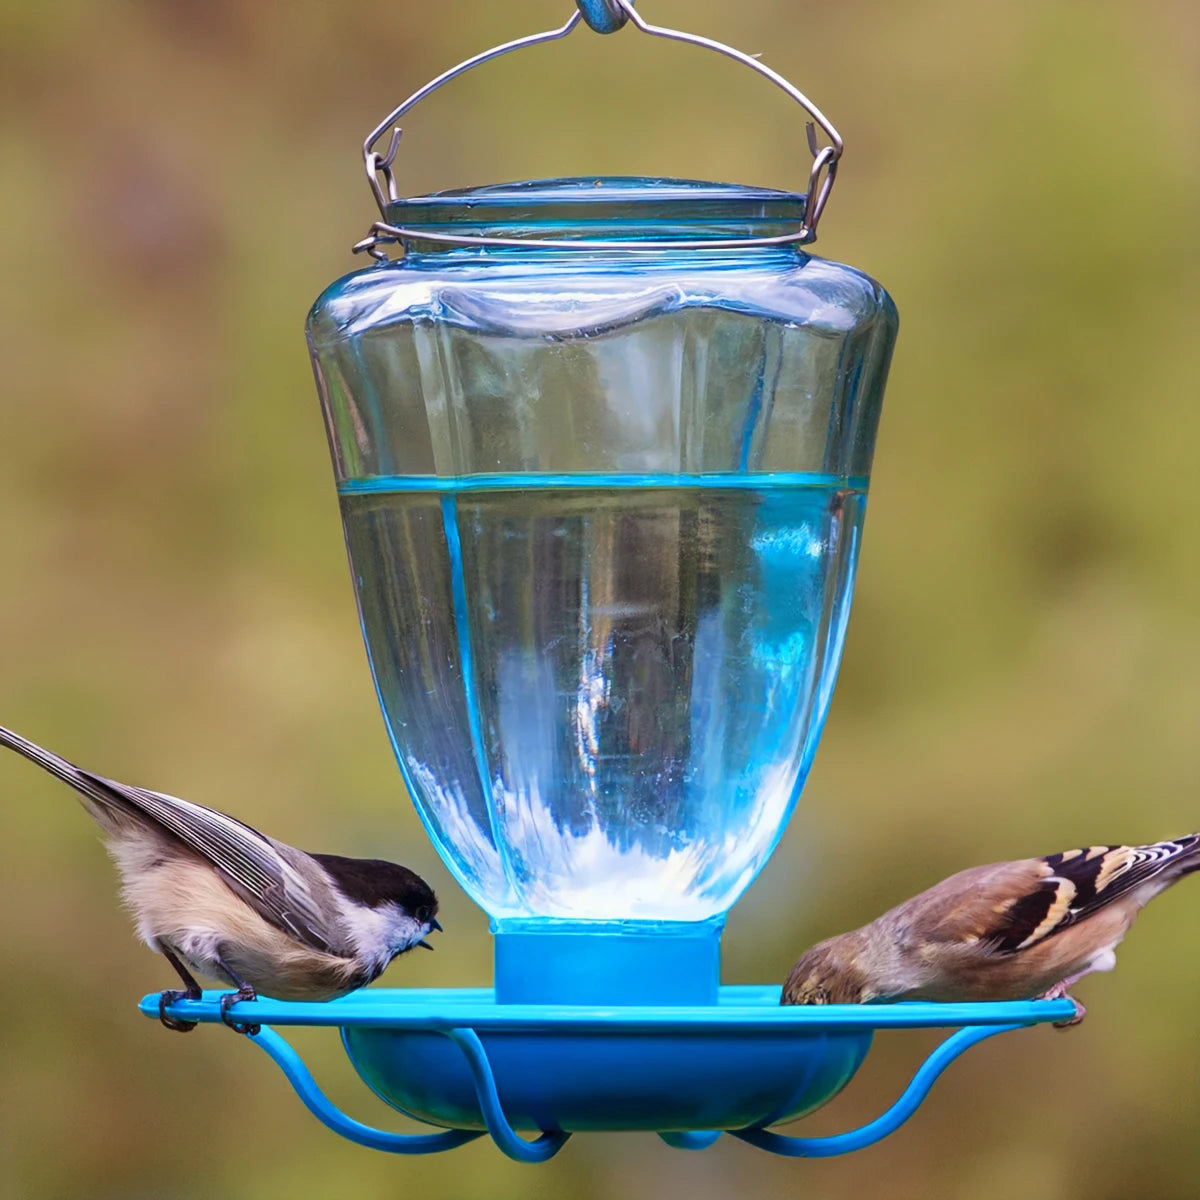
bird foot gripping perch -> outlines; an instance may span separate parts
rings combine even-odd
[[[1066,1030],[1081,1024],[1087,1014],[1087,1009],[1082,1003],[1068,994],[1069,982],[1065,981],[1048,990],[1041,998],[1047,1000],[1056,1000],[1065,999],[1074,1006],[1074,1014],[1068,1019],[1061,1021],[1056,1021],[1052,1024],[1056,1030]]]
[[[238,988],[235,992],[227,993],[221,997],[220,1004],[221,1019],[224,1024],[238,1034],[252,1037],[257,1035],[262,1027],[256,1023],[239,1022],[232,1018],[229,1011],[234,1004],[244,1001],[257,1001],[257,994],[253,988],[247,985]]]
[[[175,1032],[186,1033],[193,1031],[197,1026],[197,1021],[183,1020],[169,1016],[166,1010],[169,1006],[182,999],[193,1000],[200,1000],[203,996],[199,991],[193,992],[176,989],[169,989],[159,993],[158,1006],[158,1017],[163,1027]]]
[[[1070,999],[974,1004],[780,1006],[778,988],[724,987],[718,1004],[674,1007],[497,1004],[490,989],[373,989],[327,1003],[284,1002],[260,997],[254,1007],[262,1028],[251,1040],[276,1062],[308,1110],[334,1132],[363,1146],[396,1154],[427,1154],[456,1147],[488,1133],[505,1155],[522,1162],[546,1162],[576,1131],[645,1130],[677,1149],[703,1150],[727,1134],[771,1153],[791,1157],[831,1157],[864,1148],[886,1137],[912,1116],[944,1069],[968,1048],[996,1034],[1073,1017]],[[766,1128],[812,1112],[840,1092],[861,1064],[876,1029],[949,1028],[954,1030],[920,1066],[899,1099],[878,1118],[848,1133],[822,1138],[789,1137]],[[403,1134],[373,1128],[346,1116],[322,1093],[302,1060],[276,1028],[290,1025],[337,1027],[357,1072],[382,1100],[409,1116],[440,1128],[437,1133]],[[199,999],[182,998],[165,1005],[168,1018],[214,1024],[226,1018],[230,993],[207,992]],[[160,996],[153,993],[140,1004],[145,1015],[159,1017]]]

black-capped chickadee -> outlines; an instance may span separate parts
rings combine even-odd
[[[257,991],[284,1000],[328,1000],[355,990],[377,978],[395,957],[417,946],[433,949],[423,938],[441,927],[436,919],[438,904],[434,891],[410,869],[388,862],[302,852],[217,811],[167,795],[118,783],[83,770],[1,726],[0,745],[9,747],[73,787],[107,838],[107,847],[121,874],[123,896],[134,916],[139,935],[151,949],[165,955],[187,988],[162,993],[159,1016],[165,1026],[185,1033],[195,1025],[166,1015],[165,1005],[179,998],[199,999],[202,990],[190,971],[230,983],[238,990],[222,998],[222,1019],[241,1032],[255,1032],[257,1027],[236,1024],[227,1014],[232,1002],[255,999]]]

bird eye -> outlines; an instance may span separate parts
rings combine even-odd
[[[415,912],[416,919],[421,923],[426,923],[429,919],[431,915],[430,910],[428,906],[420,906]]]

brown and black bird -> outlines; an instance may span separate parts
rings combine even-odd
[[[862,928],[819,943],[796,961],[782,990],[783,1004],[863,1003],[903,999],[950,1002],[1069,997],[1076,1006],[1076,1016],[1063,1025],[1078,1024],[1087,1010],[1067,993],[1085,975],[1114,968],[1116,950],[1142,907],[1177,880],[1200,867],[1200,833],[1179,838],[1141,846],[1095,846],[1047,856],[979,866],[957,873],[889,911]]]

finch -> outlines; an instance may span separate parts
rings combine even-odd
[[[820,942],[797,960],[782,989],[782,1004],[863,1003],[906,999],[948,1002],[1068,998],[1075,1004],[1075,1016],[1061,1026],[1078,1024],[1087,1010],[1067,992],[1083,976],[1115,967],[1115,951],[1144,905],[1183,876],[1200,868],[1200,833],[1142,846],[1095,846],[1046,856],[980,866],[956,873],[857,930]]]

